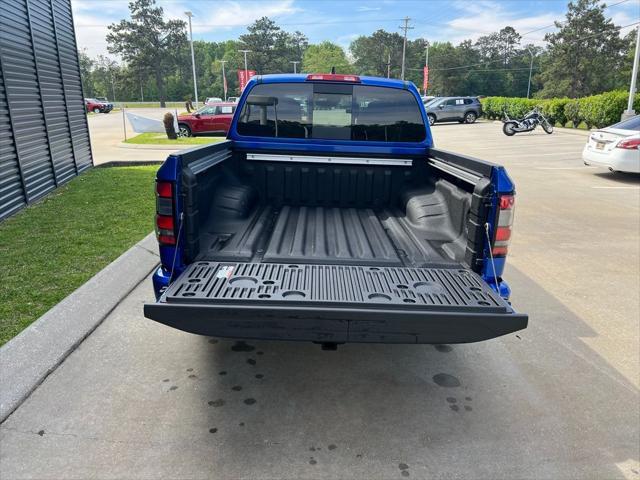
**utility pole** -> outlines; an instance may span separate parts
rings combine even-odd
[[[400,29],[404,30],[403,50],[402,55],[401,80],[405,80],[405,59],[406,51],[407,35],[407,31],[414,28],[409,26],[410,17],[406,17],[403,19],[404,25],[399,27]]]
[[[252,51],[248,50],[240,50],[238,51],[244,54],[244,70],[245,86],[247,82],[248,84],[248,77],[247,79],[248,74],[247,59],[247,53],[249,53]]]
[[[388,53],[387,70],[387,78],[390,78],[390,74],[391,56],[389,50]]]
[[[531,56],[530,65],[529,78],[528,83],[527,94],[527,98],[531,97],[530,96],[531,79],[532,75],[532,70],[534,55],[530,47],[527,47],[528,50]]]
[[[222,68],[223,84],[223,88],[224,100],[226,103],[227,99],[227,85],[225,73],[225,66],[226,60],[219,60],[217,61],[221,63]]]
[[[291,61],[288,63],[292,63],[293,65],[293,71],[294,69],[293,73],[296,74],[297,72],[297,64],[301,62],[299,61]]]
[[[190,43],[191,55],[193,76],[194,88],[195,103],[195,107],[198,108],[198,96],[197,85],[196,72],[194,52],[193,45],[192,24],[192,20],[193,14],[191,11],[186,11],[185,14],[188,18],[189,23]]]
[[[636,85],[637,79],[640,60],[640,24],[637,29],[635,52],[634,61],[632,71],[632,76],[630,86],[628,103],[627,108],[623,113],[621,119],[624,120],[631,117],[635,115],[633,107],[634,96],[636,91]]]

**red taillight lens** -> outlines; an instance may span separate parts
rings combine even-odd
[[[159,197],[164,198],[172,198],[172,183],[170,182],[165,182],[159,181],[157,182],[156,183],[156,192]]]
[[[156,234],[158,241],[161,245],[176,245],[173,196],[173,186],[172,182],[156,181]]]
[[[356,82],[354,83],[360,82],[360,77],[355,75],[330,74],[311,74],[307,76],[307,80],[327,81],[348,82]]]
[[[502,257],[507,255],[512,232],[511,228],[513,223],[514,210],[515,206],[515,195],[501,195],[499,199],[499,209],[497,226],[495,235],[495,239],[492,251],[493,257]]]
[[[157,215],[156,218],[156,224],[159,229],[168,230],[174,230],[174,220],[172,216],[161,215]]]
[[[496,241],[502,241],[502,242],[511,240],[510,239],[511,233],[511,228],[509,227],[498,227],[497,231],[496,232]]]
[[[504,210],[511,209],[514,207],[515,201],[515,197],[512,195],[504,195],[500,197],[500,207],[499,205],[500,210]]]
[[[631,139],[620,141],[616,146],[616,148],[627,149],[631,150],[635,149],[636,150],[640,149],[640,138],[633,138],[635,139]]]

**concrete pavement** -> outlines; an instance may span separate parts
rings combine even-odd
[[[114,111],[107,114],[89,115],[88,120],[95,166],[110,162],[119,162],[123,161],[136,162],[162,161],[172,152],[166,148],[151,149],[147,148],[139,149],[123,149],[120,145],[125,138],[125,123],[127,139],[137,135],[132,129],[128,121],[125,122],[122,111]],[[161,120],[166,111],[174,113],[176,109],[164,108],[138,108],[129,110],[133,113],[150,118]],[[191,145],[184,148],[191,148]]]
[[[219,341],[175,331],[142,318],[142,304],[153,297],[149,281],[138,286],[29,398],[0,427],[0,478],[488,478],[640,478],[639,334],[640,186],[637,176],[614,175],[582,166],[579,155],[586,138],[576,135],[535,133],[507,138],[497,125],[488,123],[472,125],[437,125],[434,130],[437,146],[505,164],[518,187],[514,235],[505,277],[512,286],[514,307],[531,315],[528,330],[483,343],[451,346],[345,345],[336,352],[322,352],[316,344]]]

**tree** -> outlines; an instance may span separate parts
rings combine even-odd
[[[397,33],[391,33],[381,29],[368,36],[361,36],[357,38],[351,43],[350,48],[351,53],[355,60],[354,65],[357,73],[364,75],[382,76],[386,77],[389,68],[391,78],[396,78],[400,76],[400,72],[402,59],[402,53],[403,37]],[[410,44],[413,42],[408,42],[408,50],[411,50]],[[388,65],[390,59],[390,65]]]
[[[93,82],[92,73],[94,62],[88,55],[85,50],[78,51],[79,64],[80,68],[81,80],[83,87],[84,95],[87,97],[94,97],[94,86]]]
[[[184,60],[186,55],[188,43],[185,31],[186,23],[181,20],[164,20],[162,7],[155,7],[155,0],[133,0],[129,5],[132,20],[122,20],[116,24],[112,24],[108,27],[109,31],[106,37],[110,53],[120,55],[128,64],[131,69],[138,72],[149,71],[153,76],[161,106],[164,107],[166,99],[165,77],[170,71],[175,71]]]
[[[340,46],[328,41],[325,41],[319,44],[309,46],[304,53],[302,66],[303,72],[316,73],[330,73],[334,66],[336,73],[352,73],[352,66],[349,62],[344,51]]]
[[[539,95],[543,97],[568,96],[573,98],[595,94],[614,88],[616,84],[617,72],[624,63],[625,41],[619,37],[619,30],[610,19],[606,19],[604,13],[605,4],[599,4],[599,0],[577,0],[569,3],[565,22],[555,22],[558,32],[545,35],[545,39],[549,44],[549,55],[544,67],[544,73],[540,76],[545,85]]]

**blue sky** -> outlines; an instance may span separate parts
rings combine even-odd
[[[366,35],[380,28],[398,32],[402,17],[410,16],[413,29],[409,31],[409,38],[425,38],[431,41],[450,41],[456,44],[465,39],[474,39],[511,24],[520,34],[539,29],[525,36],[523,41],[540,44],[545,33],[555,30],[551,26],[555,20],[563,20],[566,10],[567,0],[353,0],[157,0],[164,9],[166,18],[185,18],[184,12],[190,9],[193,13],[194,39],[217,41],[233,39],[246,32],[246,26],[262,16],[267,16],[273,19],[287,31],[301,30],[314,43],[329,39],[346,48],[353,39],[360,35]],[[104,38],[107,25],[128,15],[127,0],[72,0],[79,47],[86,49],[90,55],[106,54],[106,45]],[[626,25],[640,20],[640,0],[610,0],[606,13],[618,26]],[[625,28],[623,34],[631,29]]]

